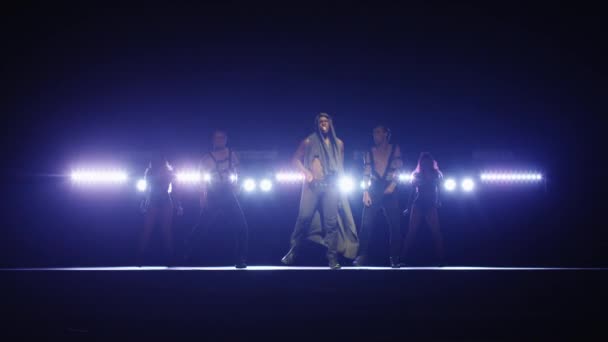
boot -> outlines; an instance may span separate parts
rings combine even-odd
[[[368,257],[365,255],[360,255],[353,261],[353,265],[357,267],[367,266],[368,264]]]
[[[281,260],[282,263],[286,265],[293,265],[295,262],[296,253],[295,246],[294,245],[288,252]]]
[[[391,268],[400,268],[401,266],[400,262],[398,257],[390,257],[390,262]]]
[[[332,253],[328,253],[327,257],[328,259],[328,264],[331,269],[340,269],[341,267],[341,266],[338,262],[337,256],[336,255]]]
[[[238,269],[246,269],[247,267],[246,260],[243,258],[242,258],[238,260],[235,266]]]
[[[337,259],[333,258],[335,259],[330,259],[328,260],[328,264],[331,269],[340,269],[341,267],[342,266],[338,263]]]

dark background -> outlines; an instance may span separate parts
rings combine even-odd
[[[606,86],[600,10],[590,7],[565,8],[557,5],[416,3],[399,5],[335,3],[247,4],[225,1],[220,5],[147,4],[143,5],[71,4],[22,5],[4,10],[2,16],[2,178],[4,193],[1,213],[0,263],[4,266],[61,265],[128,265],[141,219],[137,214],[138,197],[131,185],[118,189],[91,190],[72,188],[66,176],[72,166],[99,163],[126,165],[133,174],[144,172],[146,154],[157,148],[168,149],[176,166],[195,159],[207,148],[209,134],[214,127],[225,127],[236,150],[277,150],[280,158],[271,162],[243,161],[251,172],[266,171],[284,163],[304,136],[310,132],[314,116],[321,110],[331,113],[349,156],[371,144],[371,127],[380,120],[392,125],[395,141],[400,143],[411,169],[419,151],[432,151],[446,175],[476,174],[478,170],[497,165],[495,160],[474,160],[473,152],[486,149],[513,152],[514,158],[499,165],[542,170],[548,176],[547,192],[533,187],[506,192],[488,188],[473,195],[447,198],[442,213],[449,263],[460,265],[577,266],[607,266],[606,235],[601,219],[602,173],[601,124]],[[297,188],[242,200],[251,229],[251,263],[277,264],[286,247],[296,214],[298,195]],[[226,234],[218,234],[206,262],[231,262],[223,247],[231,248]],[[188,194],[185,201],[186,215],[175,222],[180,235],[196,221],[195,194]],[[423,262],[432,249],[425,234],[416,255]],[[374,244],[380,258],[386,237],[379,230]],[[352,198],[356,222],[361,217],[358,194]],[[357,170],[359,161],[349,158],[349,167]]]

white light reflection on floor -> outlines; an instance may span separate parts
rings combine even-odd
[[[198,267],[178,266],[174,267],[160,266],[144,266],[140,267],[132,266],[125,266],[121,267],[52,267],[30,268],[0,268],[0,271],[336,271],[326,267],[304,266],[250,266],[246,269],[237,269],[233,266],[217,267]],[[482,267],[460,266],[430,267],[402,267],[397,269],[388,267],[351,267],[347,266],[338,271],[440,271],[591,271],[608,270],[608,268],[576,268],[570,267],[566,268],[554,267]]]

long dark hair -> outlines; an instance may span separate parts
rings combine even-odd
[[[432,161],[433,169],[439,176],[442,176],[442,173],[439,168],[437,162],[432,155],[428,152],[422,152],[419,157],[418,162],[416,168],[413,173],[417,174],[415,173],[422,174],[423,170],[421,165],[423,160],[427,159]]]
[[[165,153],[160,152],[155,154],[154,154],[149,162],[148,168],[149,170],[160,171],[173,171],[173,168],[167,159]]]

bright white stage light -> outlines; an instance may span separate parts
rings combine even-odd
[[[128,180],[128,176],[126,172],[118,170],[76,170],[71,173],[71,178],[73,182],[81,184],[85,183],[90,184],[97,184],[119,183],[123,183]]]
[[[451,178],[449,178],[445,180],[444,185],[445,189],[450,192],[455,190],[457,185],[455,180]]]
[[[249,178],[245,180],[243,184],[243,187],[246,192],[252,192],[256,190],[257,185],[254,179]]]
[[[143,192],[145,192],[147,188],[147,183],[145,179],[139,179],[136,186],[138,191]]]
[[[462,181],[462,187],[465,192],[469,192],[473,191],[475,185],[472,179],[468,178],[467,178]]]
[[[371,182],[370,181],[366,182],[365,180],[362,180],[360,184],[361,189],[364,190],[368,189],[370,185]]]
[[[278,173],[277,173],[275,179],[276,177],[277,182],[284,183],[291,183],[300,182],[304,180],[304,175],[300,173],[293,173],[280,172]]]
[[[234,183],[235,182],[238,180],[238,175],[236,174],[231,174],[230,177],[230,181]],[[210,180],[210,175],[209,178]]]
[[[410,174],[401,173],[403,174],[399,174],[398,179],[401,182],[410,182],[412,179],[412,175]]]
[[[353,191],[355,187],[355,183],[352,177],[348,176],[342,176],[339,180],[339,188],[341,192],[345,193],[349,193]]]
[[[260,189],[264,192],[269,192],[272,188],[272,182],[268,179],[262,179],[260,183]]]
[[[211,181],[211,175],[209,173],[205,173],[203,176],[203,180],[208,183]]]
[[[490,172],[488,173],[482,173],[480,176],[480,180],[487,183],[522,183],[537,182],[542,180],[543,178],[542,174],[533,172]]]
[[[176,174],[177,181],[181,183],[199,183],[201,180],[201,174],[197,171],[181,171]]]

